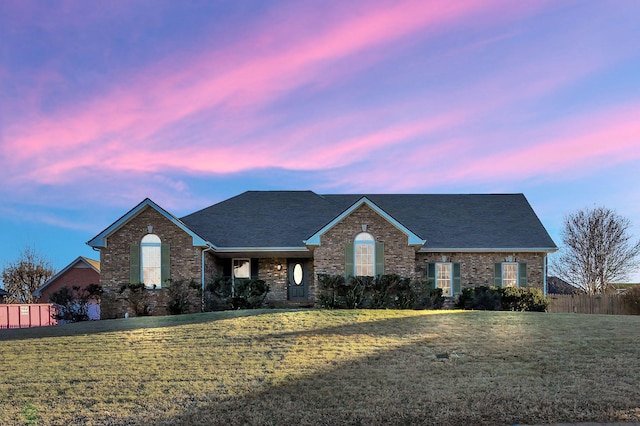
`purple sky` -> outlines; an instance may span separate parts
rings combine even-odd
[[[382,1],[378,0],[334,1],[129,1],[113,2],[1,0],[0,4],[0,267],[15,259],[27,244],[47,256],[58,270],[80,255],[99,258],[85,243],[147,196],[179,217],[249,189],[310,189],[320,193],[524,193],[558,245],[564,215],[580,208],[604,205],[631,219],[636,238],[640,237],[640,7],[638,0],[589,1]]]

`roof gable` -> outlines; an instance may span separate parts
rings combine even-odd
[[[64,275],[65,273],[74,268],[79,264],[85,264],[87,268],[93,269],[96,273],[100,274],[100,262],[95,260],[80,256],[73,261],[60,271],[53,276],[34,292],[32,293],[35,295],[40,295],[43,290]]]
[[[193,245],[201,247],[211,245],[179,219],[174,216],[165,210],[148,198],[147,198],[140,203],[99,234],[86,243],[91,247],[96,248],[106,247],[106,238],[131,220],[146,207],[149,207],[154,209],[168,220],[192,237]]]
[[[415,245],[420,246],[424,245],[426,241],[414,233],[366,197],[362,197],[330,222],[303,242],[308,245],[320,245],[321,236],[328,231],[361,206],[366,205],[392,225],[405,234],[408,238],[408,245]]]

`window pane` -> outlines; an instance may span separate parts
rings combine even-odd
[[[367,243],[356,243],[355,250],[356,276],[374,276],[374,245]]]
[[[141,278],[146,287],[161,287],[161,248],[160,244],[154,243],[153,244],[143,243],[141,250],[142,257],[141,261],[142,265],[142,276]]]
[[[443,296],[447,296],[451,295],[451,263],[437,263],[436,266],[436,284],[437,288],[441,288]]]
[[[517,263],[503,263],[503,287],[517,287]]]
[[[234,278],[251,278],[250,273],[250,259],[233,259],[233,274]]]
[[[295,285],[301,285],[303,281],[303,271],[302,264],[298,263],[296,263],[293,270],[293,280]]]

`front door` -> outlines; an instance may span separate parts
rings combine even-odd
[[[290,260],[288,264],[288,299],[293,301],[298,300],[307,300],[308,274],[307,270],[306,270],[304,261],[300,260]]]

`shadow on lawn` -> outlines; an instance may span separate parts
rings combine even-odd
[[[550,372],[538,379],[540,384],[534,388],[528,388],[517,381],[505,379],[504,371],[496,372],[497,377],[479,377],[474,370],[474,359],[457,360],[452,357],[445,360],[439,359],[436,355],[441,349],[430,347],[426,340],[330,367],[325,371],[277,385],[263,384],[260,390],[238,397],[227,398],[212,396],[206,401],[192,401],[183,405],[184,412],[176,416],[154,419],[150,423],[166,425],[364,425],[376,426],[393,425],[534,424],[564,421],[605,421],[620,420],[623,412],[631,412],[639,407],[623,406],[615,407],[603,402],[596,395],[576,405],[576,400],[569,395],[559,395],[543,384],[555,380]],[[133,422],[148,423],[149,419],[136,417]]]
[[[286,345],[297,337],[335,334],[349,337],[364,334],[384,336],[415,334],[404,346],[380,350],[366,356],[346,361],[328,362],[324,371],[271,384],[269,375],[265,376],[254,391],[238,397],[210,395],[189,401],[176,408],[181,414],[152,419],[153,424],[180,425],[372,425],[413,425],[492,424],[545,423],[567,421],[601,421],[640,420],[640,389],[632,395],[618,395],[607,388],[597,370],[573,372],[561,366],[544,370],[537,368],[540,359],[558,351],[557,347],[548,350],[540,338],[523,341],[514,346],[512,341],[492,332],[479,335],[479,352],[469,353],[460,358],[455,356],[456,338],[444,339],[428,332],[430,328],[437,328],[441,321],[456,321],[457,314],[396,318],[288,333],[274,333],[265,339],[281,338]],[[593,387],[575,389],[567,386],[567,379],[580,373]],[[491,348],[511,351],[512,356],[498,359]],[[525,323],[532,319],[531,315],[512,314],[522,318]],[[470,334],[479,331],[483,326],[470,326]],[[469,346],[475,344],[472,338],[461,344]],[[134,422],[145,423],[146,419],[134,418]]]
[[[148,328],[166,328],[194,324],[205,324],[210,322],[228,319],[268,314],[272,313],[294,311],[290,309],[257,309],[253,310],[223,311],[167,316],[152,316],[102,320],[98,321],[89,321],[45,327],[22,328],[16,329],[0,329],[0,341],[36,339],[43,338],[108,333],[122,331],[127,331]]]

